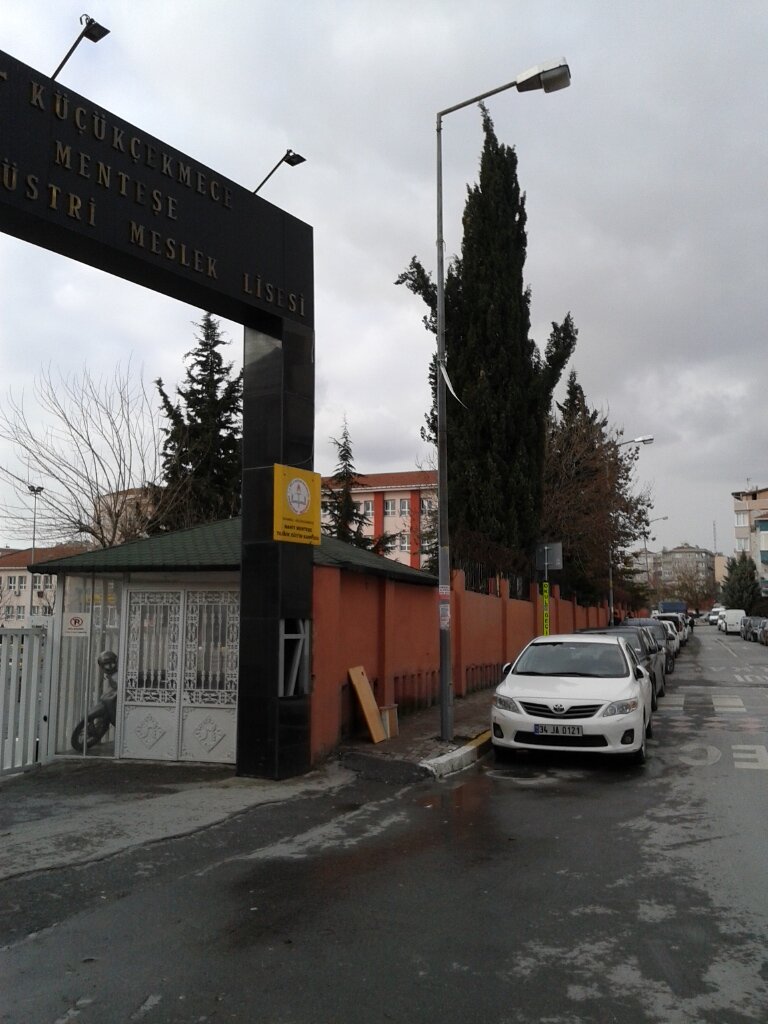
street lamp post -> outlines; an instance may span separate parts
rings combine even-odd
[[[305,162],[305,158],[289,148],[286,152],[260,183],[253,191],[253,194],[257,194],[263,186],[284,162],[293,167]]]
[[[442,162],[442,119],[446,115],[514,87],[521,92],[541,89],[547,93],[570,86],[570,70],[564,57],[557,61],[531,68],[513,81],[438,112],[436,116],[437,240],[437,427],[438,469],[437,487],[438,509],[438,583],[440,666],[441,739],[453,740],[453,700],[450,607],[450,553],[448,519],[446,394],[445,339],[445,300]]]
[[[650,595],[651,592],[651,578],[649,568],[647,543],[648,535],[648,530],[646,530],[643,535],[646,572],[646,580]],[[667,515],[649,520],[648,527],[658,521],[667,521],[669,517]]]
[[[36,513],[38,496],[43,492],[44,488],[41,486],[37,486],[29,484],[28,489],[33,496],[33,522],[32,545],[32,556],[31,561],[33,568],[30,579],[29,616],[31,625],[34,590],[34,566],[36,551]]]
[[[55,80],[78,46],[84,37],[93,43],[98,42],[108,34],[110,30],[99,24],[87,14],[83,14],[79,20],[84,27],[71,47],[59,65],[53,73],[50,79]]]
[[[613,625],[615,612],[614,605],[613,571],[612,566],[612,538],[609,538],[608,559],[609,583],[609,625]],[[652,444],[654,440],[653,435],[642,435],[629,440],[616,443],[616,448],[628,445],[643,445]],[[606,465],[606,475],[607,473],[607,463]]]

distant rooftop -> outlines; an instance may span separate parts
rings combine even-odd
[[[396,489],[401,490],[425,488],[436,488],[437,482],[437,471],[428,470],[426,471],[413,471],[369,474],[357,473],[354,486],[355,490],[366,489],[376,490],[385,489]],[[325,485],[330,484],[332,476],[324,476],[321,481]]]
[[[56,546],[28,548],[13,550],[0,555],[0,570],[15,568],[26,569],[31,562],[34,554],[35,564],[41,559],[51,560],[78,554],[88,550],[84,545],[61,544]]]

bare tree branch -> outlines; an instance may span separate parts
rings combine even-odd
[[[100,548],[145,535],[160,507],[176,499],[161,486],[160,450],[162,445],[160,417],[141,378],[133,373],[130,361],[126,367],[116,366],[111,376],[94,377],[87,368],[79,374],[59,375],[48,366],[35,378],[32,403],[10,393],[0,412],[0,437],[14,449],[18,465],[26,467],[29,480],[10,468],[0,468],[0,477],[12,486],[18,503],[0,504],[0,518],[14,536],[29,535],[30,518],[28,480],[44,487],[37,500],[37,531],[42,540],[89,539]]]

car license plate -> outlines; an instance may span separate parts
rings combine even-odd
[[[559,736],[583,736],[583,726],[561,724],[534,724],[534,734],[540,735]]]

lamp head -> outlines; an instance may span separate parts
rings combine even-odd
[[[83,37],[93,42],[97,42],[104,38],[111,31],[100,24],[86,14],[82,14],[80,22],[85,25],[83,32]]]
[[[515,82],[516,89],[521,92],[530,91],[541,89],[546,93],[557,91],[569,87],[571,82],[570,71],[566,59],[563,57],[555,61],[535,66],[518,76]]]
[[[289,148],[283,159],[283,161],[291,166],[296,166],[303,162],[307,159]]]

